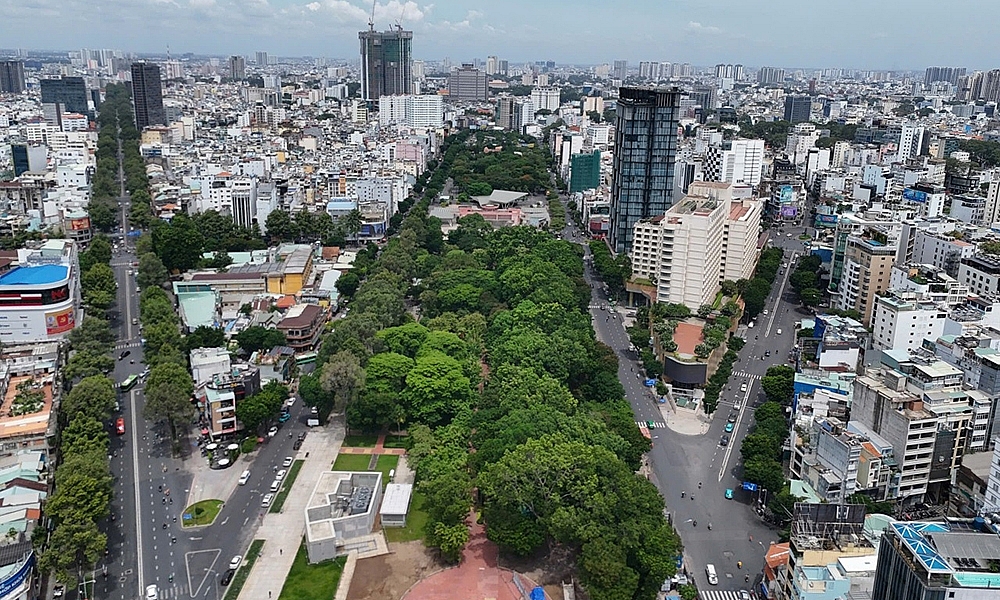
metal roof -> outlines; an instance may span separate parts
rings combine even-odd
[[[412,484],[399,484],[391,483],[386,486],[384,493],[380,514],[403,515],[407,513],[412,493],[413,488]]]

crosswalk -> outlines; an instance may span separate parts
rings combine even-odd
[[[742,600],[740,592],[727,590],[702,590],[698,592],[700,600]]]
[[[737,378],[753,380],[760,380],[762,375],[756,374],[752,374],[740,371],[734,371],[732,375]]]
[[[115,350],[118,351],[135,348],[141,347],[141,340],[130,340],[126,341],[118,342],[115,346]]]
[[[666,423],[662,421],[657,421],[653,420],[654,428],[666,428]],[[637,420],[636,422],[637,426],[642,427],[648,427],[648,421]]]
[[[174,585],[170,587],[163,587],[162,585],[158,585],[158,598],[168,600],[178,598],[191,598],[186,587],[182,585]]]

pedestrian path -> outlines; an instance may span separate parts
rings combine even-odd
[[[189,598],[191,597],[185,585],[176,584],[170,587],[158,586],[158,599],[168,600],[184,598]]]
[[[758,380],[762,378],[762,376],[758,374],[752,374],[740,371],[734,371],[732,375],[739,378],[754,380]]]
[[[725,590],[703,590],[699,591],[699,600],[742,600],[740,593],[741,592]]]
[[[141,346],[141,340],[133,340],[129,341],[119,342],[115,344],[115,350],[122,350],[134,348],[137,348]]]
[[[664,428],[667,426],[665,422],[661,421],[657,421],[653,420],[652,422],[655,428]],[[648,421],[637,420],[636,423],[639,427],[648,427],[649,423]]]

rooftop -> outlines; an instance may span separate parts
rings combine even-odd
[[[6,273],[0,276],[0,286],[31,285],[40,285],[56,283],[67,279],[69,271],[69,267],[62,265],[43,265],[39,266],[17,267]]]

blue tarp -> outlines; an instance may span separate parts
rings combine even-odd
[[[531,591],[530,596],[530,600],[547,600],[543,589],[541,586],[537,586]]]

